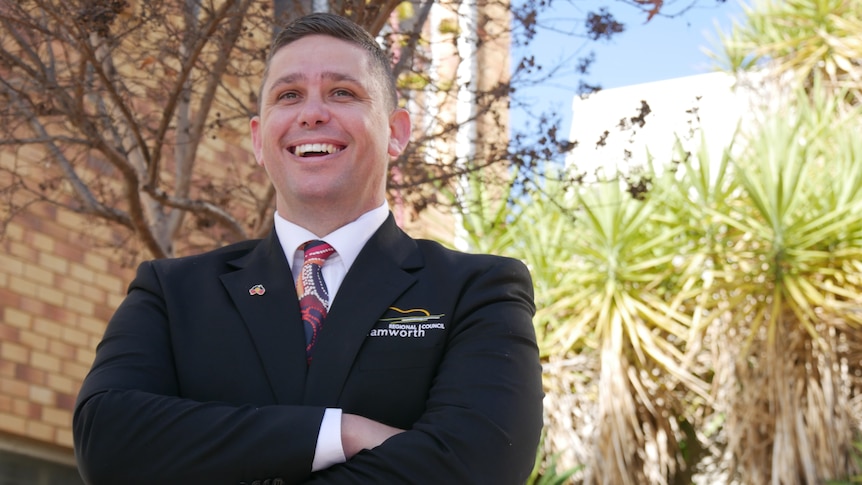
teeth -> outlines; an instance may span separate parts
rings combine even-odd
[[[296,156],[303,156],[307,153],[324,153],[331,154],[336,152],[340,150],[334,145],[322,143],[315,143],[311,144],[305,144],[296,146],[295,151]]]

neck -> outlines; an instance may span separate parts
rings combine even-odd
[[[348,224],[354,221],[367,212],[377,207],[379,204],[372,207],[357,206],[343,210],[336,210],[332,207],[321,207],[316,205],[292,210],[277,203],[277,208],[279,216],[291,222],[308,230],[319,237],[323,237]]]

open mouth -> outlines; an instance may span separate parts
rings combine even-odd
[[[293,147],[290,151],[295,155],[301,157],[307,157],[324,156],[342,151],[344,147],[326,143],[311,143],[309,144],[303,144]]]

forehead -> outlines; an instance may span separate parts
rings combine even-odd
[[[292,42],[281,47],[271,57],[269,68],[271,79],[276,79],[282,76],[299,74],[303,77],[308,77],[326,73],[341,72],[361,80],[372,75],[370,54],[360,46],[348,41],[324,35],[310,35]]]

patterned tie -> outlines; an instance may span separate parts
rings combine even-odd
[[[302,246],[304,253],[304,261],[299,275],[296,282],[296,288],[299,299],[306,340],[306,346],[307,362],[311,362],[312,349],[316,342],[329,306],[329,294],[322,276],[322,267],[326,259],[336,251],[326,242],[318,240],[311,240]]]

